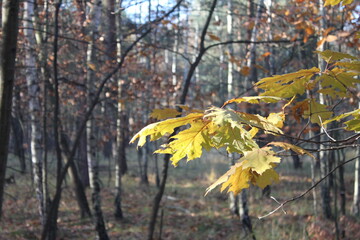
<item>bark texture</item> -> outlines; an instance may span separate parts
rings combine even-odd
[[[19,2],[18,0],[3,0],[2,19],[2,43],[0,57],[0,137],[1,135],[0,142],[0,218],[2,215],[2,210],[4,190],[6,171],[9,138],[10,132],[10,124],[12,104],[12,98],[14,81],[17,38],[18,36],[18,24]]]

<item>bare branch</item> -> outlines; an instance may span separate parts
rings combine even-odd
[[[312,190],[318,186],[316,185],[318,185],[328,177],[335,171],[339,168],[343,166],[348,163],[353,161],[360,157],[360,155],[353,158],[343,162],[330,171],[328,174],[319,180],[309,188],[301,194],[297,196],[287,200],[279,204],[279,206],[272,211],[267,214],[263,216],[258,217],[259,221],[260,220],[269,216],[281,209],[286,205],[291,202],[295,201],[303,197]],[[274,199],[273,197],[272,199]]]

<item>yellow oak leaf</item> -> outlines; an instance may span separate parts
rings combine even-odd
[[[261,102],[270,103],[274,103],[283,100],[282,98],[271,96],[251,96],[249,97],[244,97],[232,99],[225,102],[223,106],[224,106],[231,103],[240,103],[245,102],[254,104],[258,104]]]
[[[277,75],[261,79],[260,81],[256,83],[257,87],[265,91],[259,95],[263,96],[274,96],[282,98],[288,98],[292,97],[296,95],[302,95],[305,91],[308,83],[314,75],[319,73],[321,71],[315,67],[310,69],[303,69],[297,72],[281,75]]]
[[[209,109],[206,113],[204,117],[209,119],[220,126],[230,123],[231,127],[234,128],[234,127],[243,128],[243,124],[261,129],[269,133],[274,134],[279,134],[284,133],[271,122],[265,118],[259,115],[251,114],[242,112],[238,112],[230,109],[226,109],[213,107]]]
[[[256,185],[263,189],[267,186],[270,185],[275,182],[275,183],[279,182],[279,176],[275,170],[273,169],[267,169],[263,174],[256,176],[255,177],[253,181],[255,182],[255,186]]]
[[[282,112],[278,112],[280,113],[270,113],[268,117],[267,116],[267,120],[273,124],[275,126],[279,128],[282,128],[283,127],[283,123],[285,120],[285,114]]]
[[[209,130],[209,126],[211,126],[210,122],[203,121],[199,120],[201,121],[196,121],[192,122],[189,128],[180,132],[176,135],[172,137],[173,140],[165,146],[165,149],[160,149],[154,152],[157,153],[171,153],[172,155],[171,160],[173,165],[177,166],[179,161],[185,157],[187,157],[187,161],[193,160],[193,159],[201,157],[202,153],[202,147],[210,148],[210,146],[203,146],[209,144],[208,135],[204,133]]]
[[[306,154],[311,157],[315,159],[314,155],[307,151],[302,148],[292,144],[284,142],[271,142],[266,145],[268,145],[277,146],[282,148],[286,150],[290,150],[290,149],[297,153],[301,155]]]
[[[217,148],[226,147],[227,152],[230,153],[236,152],[241,154],[254,148],[258,148],[258,146],[254,140],[252,138],[251,134],[247,131],[245,129],[236,127],[232,128],[229,123],[226,125],[222,126],[217,130],[215,135],[212,137],[212,141]]]
[[[155,123],[149,125],[140,130],[130,141],[131,144],[137,140],[135,139],[139,139],[138,144],[138,148],[140,145],[140,147],[144,145],[148,136],[150,137],[150,141],[154,141],[167,134],[169,134],[173,133],[175,128],[191,123],[196,120],[202,118],[204,114],[202,113],[192,113],[188,115],[183,117],[169,119]]]
[[[154,109],[151,114],[150,117],[154,118],[158,120],[160,120],[170,118],[174,118],[181,114],[180,112],[175,109],[167,108],[163,108],[165,109]]]
[[[328,5],[334,6],[340,3],[341,1],[342,5],[346,5],[351,3],[354,1],[352,0],[325,0],[324,6],[330,6]]]
[[[230,169],[215,182],[206,189],[205,196],[211,191],[218,186],[222,184],[221,189],[219,190],[223,191],[227,188],[228,188],[228,192],[233,192],[235,195],[239,193],[243,189],[250,187],[249,182],[250,182],[253,175],[250,169],[249,168],[245,169],[242,167],[243,163],[244,162],[240,162],[230,167]]]
[[[245,153],[244,156],[238,161],[242,161],[246,160],[246,162],[244,162],[242,166],[244,169],[249,168],[257,173],[261,175],[263,173],[268,169],[273,168],[272,164],[280,162],[281,158],[275,156],[275,152],[272,151],[270,147],[262,147],[264,148],[255,149],[251,151]]]
[[[246,168],[245,165],[249,161],[245,160],[236,164],[231,166],[229,170],[216,181],[206,189],[205,196],[211,191],[218,186],[221,185],[220,191],[224,191],[228,187],[228,192],[232,192],[236,195],[244,189],[248,188],[251,183],[262,188],[275,182],[275,183],[279,181],[279,177],[275,170],[271,168],[266,170],[261,174],[254,171],[249,167]]]
[[[233,192],[235,196],[239,193],[244,189],[250,187],[249,182],[251,181],[252,175],[250,168],[245,168],[245,169],[241,166],[237,168],[236,167],[235,173],[230,176],[227,181],[223,183],[221,187],[221,191],[223,191],[227,188],[228,188],[228,192]]]

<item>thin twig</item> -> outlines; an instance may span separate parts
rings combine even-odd
[[[286,205],[291,202],[295,201],[303,197],[312,190],[335,171],[339,168],[352,161],[360,157],[360,155],[341,163],[332,170],[325,176],[319,180],[304,192],[301,194],[297,196],[287,200],[283,202],[276,208],[274,210],[263,216],[258,217],[259,221],[260,220],[269,216],[281,209]]]
[[[323,125],[323,124],[322,120],[320,116],[318,116],[319,118],[319,120],[321,124],[320,124],[322,129],[329,139],[335,143],[338,142],[336,140],[329,135],[327,131]]]

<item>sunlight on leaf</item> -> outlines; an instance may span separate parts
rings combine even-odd
[[[283,100],[283,98],[271,96],[252,96],[250,97],[244,97],[232,99],[225,102],[223,106],[224,106],[231,103],[240,103],[245,102],[254,104],[258,104],[261,102],[270,103],[274,103]]]
[[[158,120],[162,120],[164,119],[177,117],[181,113],[175,109],[167,108],[163,108],[165,109],[154,109],[151,114],[150,117],[154,118]]]
[[[173,155],[170,160],[171,160],[173,165],[177,166],[179,161],[187,156],[187,161],[193,160],[193,159],[201,157],[202,153],[202,148],[204,147],[208,149],[212,147],[209,144],[208,136],[205,132],[211,130],[212,123],[210,122],[199,121],[195,121],[191,123],[190,128],[189,128],[180,132],[176,135],[172,137],[173,141],[165,145],[165,149],[160,149],[154,152],[157,153],[170,153]]]
[[[327,62],[329,63],[344,59],[351,59],[356,60],[357,58],[349,54],[338,52],[333,51],[329,50],[324,50],[326,51],[314,51],[317,53]]]
[[[268,169],[272,168],[272,163],[279,163],[281,160],[281,158],[275,156],[275,152],[272,151],[270,147],[265,147],[263,148],[255,149],[251,151],[245,153],[244,156],[238,161],[242,161],[246,160],[243,165],[243,168],[248,168],[248,167],[253,171],[258,172],[256,173],[261,174],[264,172]]]
[[[150,141],[154,141],[167,134],[169,134],[173,133],[175,128],[191,123],[194,121],[203,117],[203,113],[192,113],[188,115],[183,117],[168,119],[163,121],[151,124],[145,127],[136,134],[130,141],[130,143],[131,143],[135,142],[139,137],[138,147],[140,147],[144,145],[146,141],[147,136],[150,136]]]
[[[309,152],[300,147],[294,145],[289,143],[283,142],[271,142],[266,145],[268,145],[277,146],[282,148],[286,150],[290,150],[290,149],[297,153],[301,155],[305,154],[315,159],[315,156],[313,155]]]
[[[274,96],[282,98],[288,98],[292,97],[296,95],[300,95],[304,94],[306,89],[306,85],[311,79],[314,75],[319,73],[321,71],[315,67],[310,69],[304,69],[297,72],[281,75],[276,75],[272,77],[263,78],[258,82],[256,84],[257,87],[265,91],[259,95],[263,96]]]

